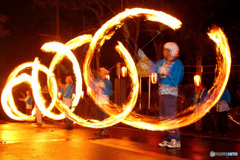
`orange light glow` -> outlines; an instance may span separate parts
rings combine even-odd
[[[120,27],[125,19],[131,17],[135,17],[144,16],[147,20],[162,23],[175,29],[180,28],[181,22],[175,18],[165,13],[148,9],[134,8],[135,9],[130,9],[123,11],[125,12],[120,13],[108,21],[97,31],[93,37],[91,42],[84,62],[83,71],[84,80],[87,87],[91,86],[91,73],[90,65],[94,53],[96,48],[100,48],[104,43],[104,42],[112,37],[115,31],[112,29],[114,28],[116,29]],[[132,58],[129,53],[122,44],[118,41],[118,46],[115,47],[124,60],[132,82],[131,83],[132,89],[128,96],[128,102],[122,106],[117,106],[116,104],[112,104],[112,102],[108,105],[99,105],[99,107],[107,113],[110,117],[103,121],[92,124],[86,124],[85,127],[90,125],[95,128],[101,128],[113,125],[119,122],[125,118],[131,111],[134,107],[136,103],[138,92],[139,85],[138,82],[138,76],[135,64]],[[91,93],[90,96],[96,101],[95,95]],[[116,110],[111,109],[116,107]],[[103,102],[104,104],[104,99]]]
[[[84,97],[84,91],[81,91],[81,96],[79,97],[83,99]]]
[[[207,97],[203,103],[199,104],[197,110],[193,113],[192,112],[196,109],[196,105],[191,106],[177,115],[177,119],[166,119],[159,122],[159,118],[155,118],[132,113],[127,116],[122,122],[137,128],[152,130],[166,130],[183,127],[191,124],[197,121],[203,117],[219,100],[222,94],[225,89],[230,74],[231,62],[231,56],[229,46],[226,37],[221,29],[217,27],[212,28],[208,34],[211,39],[216,43],[217,57],[217,71],[214,83],[212,87],[209,91]],[[187,113],[192,113],[192,114],[186,114]]]
[[[200,86],[201,84],[201,79],[200,75],[195,75],[194,78],[194,82],[195,86]]]
[[[77,96],[75,95],[77,94],[73,93],[72,98],[73,99]],[[80,97],[81,99],[81,94],[82,92],[81,90]]]
[[[110,75],[108,75],[110,74],[106,75],[106,79],[109,80],[110,80]]]
[[[75,106],[77,105],[80,99],[80,93],[82,89],[82,80],[81,71],[78,62],[76,58],[69,48],[67,47],[63,44],[56,42],[51,42],[43,45],[41,49],[47,52],[55,52],[56,54],[53,59],[50,65],[49,69],[52,73],[54,71],[56,64],[60,62],[64,57],[68,58],[73,64],[73,68],[76,79],[76,96],[73,101],[73,104],[71,105]]]
[[[156,84],[157,82],[157,73],[152,73],[151,76],[151,80],[152,84]]]
[[[127,75],[127,68],[126,67],[122,67],[121,69],[121,73],[122,77],[126,77]]]
[[[4,110],[9,117],[18,120],[35,120],[34,116],[28,116],[17,110],[12,93],[12,87],[21,83],[26,83],[31,85],[34,99],[42,113],[50,118],[57,120],[67,117],[77,124],[87,127],[96,128],[105,128],[121,122],[137,128],[152,130],[167,130],[181,127],[189,125],[202,118],[219,100],[227,84],[230,72],[231,64],[231,59],[229,46],[226,37],[221,29],[217,27],[215,27],[209,31],[208,36],[216,43],[217,63],[216,74],[214,83],[212,87],[209,91],[207,97],[204,102],[199,105],[197,109],[195,105],[189,107],[177,115],[178,119],[164,119],[164,117],[152,117],[138,114],[132,111],[137,101],[139,87],[137,70],[134,62],[130,54],[120,41],[115,48],[126,64],[126,70],[131,81],[130,87],[132,87],[127,98],[127,102],[119,106],[110,101],[103,99],[98,100],[100,108],[110,116],[106,119],[102,121],[91,119],[84,119],[73,113],[73,111],[77,105],[82,95],[82,77],[80,68],[77,60],[75,56],[71,51],[89,42],[89,47],[83,66],[83,76],[87,88],[87,92],[94,101],[98,102],[94,93],[93,82],[94,77],[92,77],[90,65],[92,61],[96,48],[100,50],[105,41],[111,38],[115,32],[116,29],[122,26],[122,24],[126,18],[132,18],[142,16],[147,21],[151,21],[165,24],[171,28],[176,29],[180,28],[182,23],[177,19],[163,12],[148,9],[134,8],[122,12],[112,18],[100,27],[93,37],[90,35],[85,35],[77,37],[65,44],[66,45],[56,42],[52,42],[44,44],[41,49],[46,52],[53,52],[55,55],[49,67],[49,69],[40,63],[37,58],[33,61],[19,66],[11,73],[3,90],[1,98],[1,102]],[[72,110],[61,101],[58,96],[57,84],[54,72],[56,65],[65,57],[71,61],[76,79],[76,94],[73,100],[73,106]],[[49,93],[52,98],[51,104],[47,107],[44,102],[45,100],[41,92],[41,87],[39,81],[39,71],[44,72],[47,76],[47,82]],[[33,68],[31,76],[25,73],[19,74],[22,70],[29,67]],[[50,111],[56,106],[61,113],[58,115]],[[157,83],[157,77],[153,73],[151,81]],[[199,79],[198,84],[202,83]],[[196,109],[196,112],[191,112]],[[165,120],[159,120],[160,118]]]
[[[74,73],[76,78],[76,93],[77,95],[73,101],[73,105],[77,105],[80,96],[80,92],[82,87],[81,82],[81,74],[80,69],[76,60],[70,49],[74,49],[84,44],[91,41],[88,52],[87,53],[84,64],[84,76],[85,82],[88,88],[91,86],[88,78],[92,77],[88,74],[91,73],[90,64],[93,54],[97,44],[102,46],[105,40],[110,39],[114,32],[110,31],[115,25],[115,28],[120,27],[123,20],[129,17],[138,17],[144,15],[146,19],[151,21],[160,22],[175,29],[180,28],[181,22],[175,18],[163,12],[146,9],[135,8],[133,9],[129,9],[119,14],[108,21],[99,29],[91,40],[91,36],[80,36],[72,40],[64,45],[57,42],[52,42],[44,44],[41,49],[47,52],[52,52],[56,53],[56,54],[51,63],[48,71],[52,74],[54,69],[56,65],[63,57],[67,57],[73,64]],[[119,122],[127,116],[131,111],[136,103],[138,92],[138,78],[136,68],[131,56],[130,55],[123,45],[119,42],[118,46],[116,48],[123,58],[126,64],[126,66],[130,74],[129,75],[132,81],[132,89],[130,92],[128,100],[129,100],[125,105],[121,106],[117,106],[111,103],[108,105],[100,105],[99,107],[108,113],[110,116],[109,118],[101,122],[95,121],[90,122],[82,119],[76,115],[72,114],[72,111],[57,98],[57,93],[56,89],[52,90],[50,85],[56,86],[55,80],[50,81],[51,77],[48,75],[48,84],[49,92],[52,98],[56,99],[56,103],[55,103],[59,110],[64,112],[66,116],[79,124],[84,126],[96,128],[100,128],[110,126],[115,124]],[[33,94],[37,104],[39,108],[45,115],[49,116],[54,119],[58,115],[54,115],[50,112],[46,110],[46,107],[39,101],[43,101],[42,97],[40,92],[41,88],[39,85],[33,85]],[[34,61],[35,65],[33,67],[32,75],[34,82],[38,82],[38,71],[40,65],[38,61]],[[94,94],[90,91],[90,96],[96,101]],[[113,110],[110,108],[118,108],[117,110]]]
[[[14,102],[12,94],[12,90],[13,86],[15,86],[21,83],[26,82],[31,84],[32,81],[31,76],[28,75],[24,73],[19,76],[14,78],[9,81],[8,82],[4,88],[2,92],[1,101],[3,109],[7,115],[11,118],[15,120],[19,120],[21,121],[25,120],[30,121],[34,121],[35,119],[35,117],[33,116],[29,116],[20,112],[17,108]]]
[[[57,115],[51,113],[51,111],[56,103],[57,98],[58,98],[57,94],[57,90],[56,81],[52,72],[50,71],[44,66],[40,64],[36,60],[35,65],[35,66],[32,73],[32,77],[27,80],[21,81],[18,82],[22,83],[20,82],[28,83],[32,86],[33,90],[34,97],[37,104],[42,113],[50,118],[57,120],[65,118],[64,112],[63,114]],[[1,99],[2,104],[4,104],[4,109],[8,116],[16,120],[32,120],[32,122],[35,118],[31,116],[27,116],[18,111],[13,99],[11,91],[11,87],[4,90]],[[37,73],[39,69],[48,75],[48,86],[50,92],[49,92],[52,98],[52,101],[49,107],[46,110],[45,101],[45,100],[41,94],[41,88],[39,85]],[[73,49],[91,41],[91,35],[84,35],[76,38],[66,43],[66,45],[69,49]],[[26,68],[33,67],[33,63],[32,62],[28,62],[23,64],[19,66],[12,72],[8,78],[7,85],[5,86],[8,86],[14,82],[17,75],[21,71]],[[57,58],[55,57],[54,61],[51,63],[50,68],[52,70],[54,69],[54,65],[58,62],[58,60],[63,58],[63,57],[60,52]],[[50,52],[53,52],[58,50],[59,49],[54,49],[53,45],[49,44],[42,47],[43,50],[44,48]],[[78,74],[76,82],[78,86],[82,83],[78,81],[81,80],[81,75]],[[70,55],[66,56],[71,60],[75,58],[74,57]],[[74,103],[72,104],[78,103],[78,99],[76,97]],[[78,67],[75,67],[76,72],[79,71]],[[8,92],[5,90],[9,90],[11,92],[8,94],[4,92]],[[36,114],[35,109],[32,112],[32,114]],[[76,66],[76,61],[72,60],[74,61],[74,65]],[[79,86],[77,90],[77,91],[82,88],[80,87]],[[7,95],[7,99],[3,98]],[[17,83],[13,85],[16,85],[20,83]],[[10,104],[8,105],[10,106],[6,105],[5,104]],[[11,83],[9,82],[14,81]]]
[[[20,79],[17,77],[21,77],[21,80],[20,80],[12,86],[9,88],[7,88],[9,94],[5,93],[3,91],[1,101],[4,104],[3,100],[10,106],[6,105],[3,106],[5,107],[9,107],[8,111],[10,109],[13,114],[14,112],[15,116],[16,117],[11,117],[13,116],[9,115],[10,112],[6,112],[8,116],[16,120],[35,120],[31,117],[27,117],[23,114],[19,112],[14,102],[14,100],[12,96],[11,89],[14,86],[23,82],[30,84],[33,88],[34,87],[40,88],[39,82],[35,81],[32,77],[24,73],[19,76],[16,75],[25,68],[32,67],[33,67],[33,63],[28,62],[18,66],[18,67],[14,69],[8,78],[8,81],[6,87],[10,85],[8,84],[13,84],[15,81],[15,79]],[[47,110],[45,111],[47,112],[51,111],[54,106],[56,99],[57,98],[53,98],[51,103]],[[38,66],[41,71],[46,72],[48,71],[45,66],[39,64],[39,66]],[[45,104],[43,104],[44,100],[43,98],[39,99],[35,99],[35,101],[39,101],[38,104],[40,104],[46,108]],[[52,74],[48,72],[48,76],[52,76]],[[33,109],[32,115],[36,113]],[[2,98],[7,95],[7,99]],[[55,88],[53,85],[53,89],[56,89],[56,85]],[[52,82],[52,79],[51,80]],[[41,94],[41,91],[40,92]],[[25,119],[22,119],[23,118]]]
[[[91,95],[90,94],[92,90],[89,86],[87,89],[87,95]]]
[[[60,92],[58,92],[58,98],[61,99],[62,93]]]
[[[42,114],[47,116],[52,119],[57,120],[63,119],[65,117],[64,113],[56,114],[53,112],[51,112],[53,108],[57,101],[57,93],[58,95],[57,87],[57,83],[55,78],[52,72],[50,72],[47,68],[40,64],[39,60],[36,58],[35,57],[32,68],[32,76],[33,82],[32,89],[35,102],[38,107],[42,113]],[[39,83],[39,77],[38,79],[39,71],[41,68],[43,72],[47,74],[49,81],[50,86],[47,88],[51,89],[52,94],[53,98],[52,97],[52,102],[48,108],[47,110],[45,104],[45,99],[44,99],[42,94],[41,93],[41,87]],[[44,67],[41,67],[42,66]]]

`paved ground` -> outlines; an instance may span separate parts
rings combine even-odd
[[[13,123],[0,121],[0,160],[26,160],[30,159],[39,160],[63,160],[112,160],[157,160],[161,159],[166,160],[175,160],[192,159],[196,160],[209,159],[240,159],[240,156],[217,156],[211,157],[209,152],[214,151],[216,155],[221,152],[232,152],[240,154],[240,141],[239,137],[219,137],[208,134],[201,133],[197,134],[190,131],[185,131],[181,133],[182,145],[182,149],[174,149],[158,148],[157,144],[162,141],[163,133],[136,129],[119,125],[110,128],[111,137],[100,137],[94,134],[98,130],[77,126],[72,130],[64,130],[60,122],[56,123],[50,123],[45,120],[42,127],[35,126],[35,123]]]

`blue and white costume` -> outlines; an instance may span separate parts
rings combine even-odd
[[[32,109],[32,97],[31,96],[27,96],[24,100],[26,104],[26,109]]]

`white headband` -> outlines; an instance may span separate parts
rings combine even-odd
[[[172,57],[178,57],[179,55],[179,49],[178,45],[174,42],[169,42],[164,44],[164,48],[166,48],[170,50],[170,53]]]
[[[71,83],[73,83],[73,81],[72,76],[66,76],[70,79]]]
[[[102,67],[100,68],[99,69],[99,70],[104,72],[105,74],[109,74],[109,71],[106,69]]]

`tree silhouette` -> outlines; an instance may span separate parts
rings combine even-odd
[[[8,20],[6,16],[4,15],[0,15],[0,37],[3,37],[9,34],[9,31],[5,29],[4,25]]]

